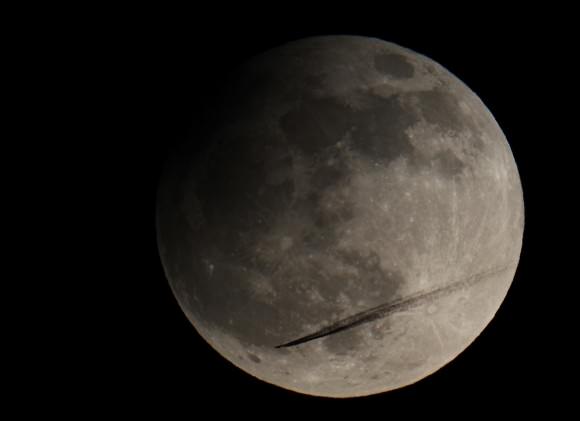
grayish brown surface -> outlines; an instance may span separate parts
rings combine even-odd
[[[389,316],[396,312],[406,311],[426,303],[430,303],[440,298],[469,287],[484,280],[489,276],[509,269],[509,266],[481,274],[475,275],[469,278],[452,282],[446,285],[429,290],[415,293],[372,308],[358,313],[340,320],[315,332],[283,344],[277,346],[276,348],[283,348],[295,346],[349,329]]]
[[[509,288],[519,256],[523,229],[523,203],[518,174],[509,146],[489,111],[466,86],[433,61],[395,45],[378,40],[358,37],[321,37],[294,42],[251,60],[225,86],[226,94],[203,135],[210,147],[190,156],[186,147],[169,164],[158,193],[158,242],[166,274],[182,308],[202,336],[221,354],[244,370],[264,380],[299,392],[329,396],[355,396],[381,392],[413,383],[441,367],[468,346],[492,318]],[[446,289],[450,290],[391,315],[296,347],[275,349],[279,345],[307,335],[357,313],[426,292]],[[469,279],[498,268],[505,268],[461,289],[448,287],[456,280]]]

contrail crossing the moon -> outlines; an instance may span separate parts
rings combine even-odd
[[[423,303],[443,297],[455,292],[473,285],[492,275],[502,272],[508,269],[512,265],[507,265],[502,267],[475,275],[468,278],[453,282],[444,286],[428,291],[418,292],[407,297],[398,299],[389,303],[382,304],[340,320],[328,326],[310,334],[277,346],[274,348],[285,348],[295,346],[345,330],[380,319],[397,312],[406,310],[417,307]]]

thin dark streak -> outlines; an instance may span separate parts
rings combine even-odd
[[[466,279],[454,282],[442,287],[436,288],[430,291],[416,293],[404,298],[398,299],[389,303],[383,304],[361,312],[340,320],[313,333],[283,344],[277,346],[274,348],[284,348],[294,346],[320,338],[376,320],[397,312],[414,308],[428,301],[442,297],[450,294],[461,289],[469,287],[490,276],[504,271],[512,265],[508,265],[493,270],[475,275]]]

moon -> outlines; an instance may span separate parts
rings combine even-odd
[[[298,40],[263,53],[234,69],[221,85],[193,139],[183,144],[168,160],[160,181],[157,202],[157,235],[159,251],[167,279],[182,310],[201,336],[221,355],[242,370],[266,382],[304,394],[331,397],[355,397],[385,392],[418,382],[451,361],[475,340],[497,312],[512,282],[520,256],[524,223],[523,195],[515,160],[505,137],[489,110],[465,84],[436,62],[409,49],[378,39],[354,36],[325,36]]]

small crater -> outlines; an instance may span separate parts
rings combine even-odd
[[[403,55],[391,53],[381,53],[375,57],[374,61],[375,69],[379,72],[388,76],[391,76],[398,79],[414,77],[414,68],[406,59]]]

